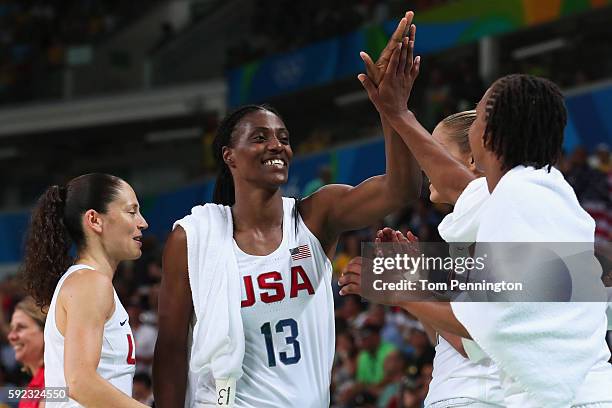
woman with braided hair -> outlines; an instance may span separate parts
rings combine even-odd
[[[47,402],[45,407],[146,407],[131,398],[133,377],[135,369],[135,346],[127,314],[113,287],[112,280],[119,261],[136,259],[141,256],[142,232],[148,225],[140,213],[138,200],[130,185],[118,177],[106,174],[93,173],[75,177],[64,186],[52,185],[41,196],[33,212],[27,238],[23,275],[27,291],[33,296],[39,307],[48,309],[44,331],[45,387],[68,387],[69,400],[64,402]],[[76,249],[76,260],[69,255],[72,246]]]
[[[610,352],[605,341],[606,324],[604,287],[599,280],[600,275],[588,267],[594,258],[593,249],[595,222],[580,206],[573,190],[555,166],[560,156],[567,115],[562,93],[555,84],[545,79],[527,75],[515,74],[500,78],[486,91],[476,108],[476,118],[469,130],[469,144],[477,167],[484,173],[490,197],[478,215],[478,227],[475,232],[476,254],[486,243],[513,243],[503,248],[508,252],[522,242],[521,249],[535,247],[534,243],[574,243],[567,251],[573,257],[576,251],[584,257],[578,270],[569,271],[568,264],[557,262],[553,265],[556,277],[571,278],[571,285],[580,288],[583,284],[591,289],[589,301],[556,301],[490,302],[485,304],[474,302],[413,302],[400,299],[399,305],[437,330],[473,340],[479,349],[473,348],[473,354],[489,358],[499,366],[504,407],[612,407],[612,367],[609,362]],[[366,81],[370,98],[410,147],[419,163],[428,156],[423,154],[429,143],[419,144],[421,129],[413,114],[404,107],[399,107],[392,96],[395,83],[391,81],[387,90],[377,89]],[[556,286],[559,279],[549,279],[546,270],[538,268],[542,257],[530,257],[521,252],[512,254],[514,259],[531,261],[510,269],[510,273],[542,277],[543,286]],[[439,178],[434,184],[438,190],[443,189],[461,195],[470,177],[462,177],[456,180]],[[359,275],[362,268],[356,267],[344,282],[343,293],[361,293]],[[460,175],[460,165],[447,162]],[[506,257],[502,266],[513,265]]]

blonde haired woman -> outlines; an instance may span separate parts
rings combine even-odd
[[[44,387],[44,329],[46,316],[36,304],[32,298],[28,297],[17,304],[13,313],[10,324],[10,330],[8,334],[8,339],[15,352],[15,356],[16,360],[23,364],[25,372],[26,371],[33,376],[27,387],[29,389],[40,389]],[[19,408],[40,408],[45,406],[44,401],[29,399],[22,399],[19,404]]]

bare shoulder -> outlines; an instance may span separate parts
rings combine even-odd
[[[183,227],[179,226],[175,227],[172,231],[168,236],[163,252],[186,251],[187,245],[187,235]]]
[[[331,227],[330,218],[331,210],[339,198],[345,193],[351,190],[353,186],[342,184],[331,184],[322,187],[318,190],[302,200],[300,203],[300,214],[309,230],[315,235],[328,255],[332,254],[338,239],[338,234]]]
[[[173,275],[180,274],[185,274],[187,271],[187,235],[185,231],[181,226],[177,226],[169,235],[163,250],[163,258],[162,260],[164,275],[169,273]]]
[[[60,291],[59,296],[62,305],[66,308],[95,309],[100,311],[107,315],[114,309],[114,300],[112,280],[106,275],[100,271],[87,269],[82,269],[74,272],[65,280]]]

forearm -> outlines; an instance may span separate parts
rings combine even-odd
[[[386,177],[389,188],[389,197],[397,197],[401,202],[402,206],[409,202],[413,201],[419,197],[422,183],[422,175],[421,170],[411,151],[398,133],[394,129],[384,115],[380,115],[385,142],[386,166]]]
[[[69,396],[83,406],[94,408],[98,407],[103,408],[107,407],[128,408],[142,408],[146,406],[125,394],[99,375],[94,371],[89,372],[76,372],[72,377],[67,379],[68,389]]]
[[[447,332],[465,338],[472,339],[466,328],[456,319],[449,302],[404,302],[399,305],[424,323],[432,326],[437,332]]]
[[[171,408],[184,406],[186,392],[188,364],[187,359],[187,350],[186,345],[178,345],[171,341],[165,340],[162,338],[157,341],[154,357],[153,370],[154,395],[157,408]]]
[[[454,203],[464,189],[475,177],[467,168],[452,157],[429,133],[417,120],[411,111],[404,114],[388,118],[390,123],[410,150],[414,157],[429,179],[442,195]]]

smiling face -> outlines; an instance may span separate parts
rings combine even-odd
[[[135,193],[131,187],[126,183],[122,181],[116,196],[114,200],[109,203],[106,213],[100,215],[102,222],[102,227],[100,236],[103,246],[109,254],[118,260],[131,260],[139,258],[142,254],[141,250],[142,244],[142,230],[146,229],[148,225],[140,212],[139,204]]]
[[[44,337],[42,328],[29,316],[20,309],[16,309],[12,317],[10,324],[10,331],[8,335],[8,339],[14,350],[16,360],[27,366],[36,366],[38,362],[42,360],[44,351]]]
[[[289,142],[289,134],[282,120],[274,113],[264,110],[258,110],[245,116],[236,125],[232,134],[232,145],[223,147],[223,159],[230,169],[234,180],[235,185],[245,183],[272,189],[277,189],[288,180],[288,170],[293,154]]]

